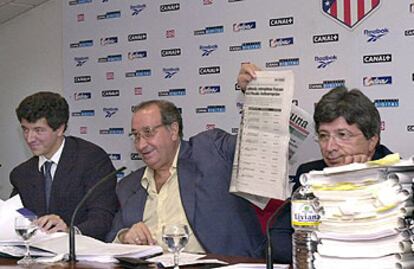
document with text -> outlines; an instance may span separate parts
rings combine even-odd
[[[292,115],[292,102],[294,87],[294,77],[292,71],[262,71],[256,72],[257,78],[248,84],[245,94],[245,99],[233,166],[233,171],[230,191],[250,201],[259,207],[264,208],[270,198],[283,199],[290,195],[288,184],[288,160],[297,150],[300,144],[309,135],[311,126],[309,117],[307,113],[296,108]],[[296,139],[290,139],[292,132]]]

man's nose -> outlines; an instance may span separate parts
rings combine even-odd
[[[28,130],[25,134],[25,138],[27,142],[28,143],[29,143],[35,140],[36,135],[34,131]]]
[[[142,138],[138,138],[135,142],[135,144],[137,151],[141,151],[142,150],[147,146],[147,142],[146,139]]]
[[[326,148],[329,150],[336,150],[338,147],[338,145],[336,137],[333,135],[331,135],[326,143]]]

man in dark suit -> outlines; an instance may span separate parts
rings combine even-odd
[[[120,181],[117,192],[121,207],[114,220],[112,230],[108,235],[108,240],[115,239],[119,242],[133,244],[162,244],[162,226],[166,224],[187,224],[190,229],[190,237],[185,251],[215,253],[219,254],[256,257],[261,255],[261,247],[264,240],[258,220],[249,202],[229,192],[229,188],[236,142],[236,137],[218,129],[206,131],[192,137],[187,141],[182,140],[182,121],[180,113],[175,105],[166,101],[155,100],[142,103],[134,109],[132,121],[132,134],[136,149],[147,166],[137,170]]]
[[[300,185],[299,178],[301,174],[316,170],[321,170],[326,167],[343,165],[355,162],[365,162],[371,160],[376,160],[384,157],[392,152],[387,148],[380,144],[380,131],[381,121],[379,113],[374,104],[361,91],[354,89],[349,91],[344,87],[337,87],[324,95],[317,104],[313,115],[317,137],[323,159],[310,162],[300,165],[294,178],[294,184],[293,191],[297,189]],[[291,213],[290,206],[283,207],[277,220],[273,225],[271,230],[273,249],[273,257],[276,262],[291,263],[292,257],[292,240],[291,236],[293,232],[291,225]],[[255,71],[261,70],[253,64],[247,63],[242,65],[238,78],[238,83],[242,90],[246,88],[247,84],[256,77]]]
[[[69,108],[65,99],[57,93],[49,92],[39,92],[25,98],[15,110],[22,129],[24,138],[34,156],[13,169],[10,175],[10,181],[13,186],[12,195],[19,194],[25,207],[36,213],[39,217],[37,221],[39,226],[47,232],[68,231],[68,226],[74,209],[89,189],[103,177],[114,170],[111,160],[103,149],[92,143],[76,137],[64,135],[69,117]],[[113,217],[117,208],[117,200],[115,190],[116,176],[101,186],[96,195],[92,196],[80,210],[75,221],[75,225],[83,234],[104,240],[105,236],[110,228]]]

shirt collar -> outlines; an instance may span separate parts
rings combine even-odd
[[[60,146],[51,159],[47,159],[44,155],[40,155],[39,157],[38,168],[41,173],[42,169],[42,167],[46,161],[51,161],[56,164],[58,164],[59,161],[62,154],[65,143],[65,138],[63,138],[63,140]]]

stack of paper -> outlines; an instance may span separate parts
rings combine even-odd
[[[414,268],[413,235],[413,192],[414,162],[410,160],[397,161],[392,164],[387,163],[355,164],[325,169],[324,171],[313,171],[304,175],[301,179],[302,184],[308,184],[317,198],[317,202],[320,207],[321,222],[317,232],[313,233],[313,239],[317,241],[317,252],[314,258],[314,265],[316,269],[333,268],[337,269],[346,268],[373,268],[377,269],[396,268]]]

